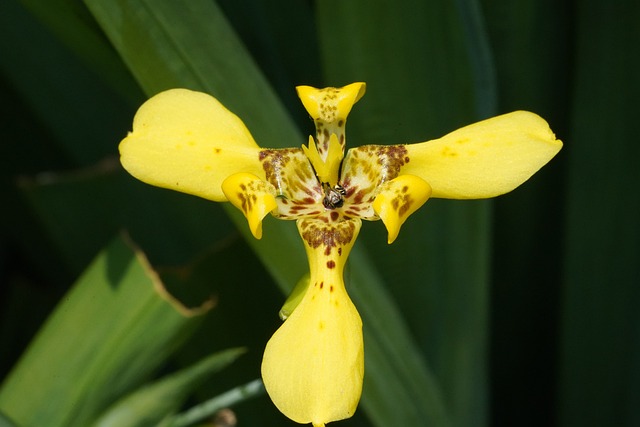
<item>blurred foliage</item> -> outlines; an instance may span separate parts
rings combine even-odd
[[[313,128],[292,90],[298,84],[325,86],[366,80],[369,91],[350,116],[349,144],[414,142],[436,137],[479,118],[523,108],[543,115],[566,146],[558,157],[521,188],[494,201],[468,202],[432,200],[405,225],[397,241],[388,247],[382,223],[365,224],[346,280],[364,320],[367,373],[361,409],[341,425],[522,426],[640,426],[640,194],[633,187],[640,182],[640,149],[634,133],[640,95],[640,3],[633,0],[594,1],[408,0],[391,3],[379,1],[133,0],[102,2],[95,0],[6,0],[0,3],[0,112],[2,217],[0,311],[0,425],[87,425],[99,417],[120,416],[122,408],[141,407],[157,418],[138,418],[129,425],[156,425],[161,419],[258,378],[262,349],[279,322],[277,315],[284,294],[307,269],[293,224],[267,219],[262,242],[247,238],[246,225],[231,208],[140,184],[120,169],[116,145],[130,128],[134,112],[147,96],[172,86],[207,90],[241,116],[262,146],[301,145]],[[288,425],[264,394],[233,405],[241,425]],[[215,301],[213,310],[186,318],[151,287],[160,281],[188,308]],[[155,405],[168,395],[172,403],[159,412]],[[139,250],[118,236],[125,229]],[[71,396],[84,398],[80,412]]]

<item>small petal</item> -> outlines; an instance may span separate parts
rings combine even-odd
[[[355,103],[365,94],[366,83],[353,83],[341,88],[327,88],[319,89],[308,86],[297,86],[297,93],[307,111],[314,121],[316,128],[317,150],[322,160],[326,160],[329,150],[331,134],[335,134],[340,144],[342,155],[344,151],[346,141],[344,131],[347,117]]]
[[[402,166],[401,173],[419,176],[431,185],[433,192],[432,197],[459,199],[470,199],[494,197],[511,191],[527,180],[558,153],[562,146],[562,142],[556,139],[545,120],[532,113],[524,111],[518,111],[488,119],[459,129],[439,139],[417,144],[406,145],[408,162]]]
[[[308,86],[300,86],[296,87],[298,95],[307,111],[314,120],[319,120],[326,123],[331,123],[340,119],[346,119],[354,104],[364,95],[366,87],[365,83],[359,82],[350,84],[341,88],[325,88],[319,89]]]
[[[427,182],[417,176],[411,175],[401,175],[394,179],[383,184],[372,205],[373,209],[383,222],[388,230],[388,243],[391,244],[396,238],[402,225],[410,215],[423,205],[428,199],[431,194],[431,188]]]
[[[215,201],[226,201],[220,185],[229,176],[238,172],[252,173],[264,179],[264,173],[259,157],[260,150],[242,121],[210,95],[183,89],[173,89],[158,94],[143,104],[135,115],[132,131],[119,145],[121,162],[125,169],[135,177],[149,184],[195,195]]]
[[[274,187],[269,183],[250,173],[237,173],[224,180],[221,187],[227,199],[235,206],[242,211],[248,221],[250,229],[254,237],[258,239],[262,238],[262,220],[268,213],[274,210],[277,206]]]
[[[303,151],[311,163],[318,178],[321,182],[330,184],[332,187],[337,185],[340,165],[343,158],[343,153],[336,135],[335,134],[331,134],[327,151],[327,155],[325,159],[321,158],[317,150],[316,145],[312,137],[310,135],[308,147],[302,146]]]

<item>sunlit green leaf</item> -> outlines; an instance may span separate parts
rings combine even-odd
[[[142,254],[134,249],[122,239],[117,239],[98,256],[55,310],[0,389],[0,410],[22,425],[73,426],[85,426],[115,400],[145,379],[159,367],[186,338],[199,321],[197,314],[206,310],[206,304],[196,311],[189,311],[167,294],[162,285]]]
[[[93,426],[98,427],[139,427],[155,425],[178,410],[190,393],[200,384],[206,380],[213,374],[219,371],[231,363],[245,351],[244,349],[232,349],[222,352],[216,353],[193,365],[158,380],[137,390],[120,400],[106,411]]]

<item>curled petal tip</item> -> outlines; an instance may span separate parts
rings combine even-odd
[[[411,175],[401,175],[394,179],[383,184],[379,193],[372,204],[373,209],[383,222],[388,231],[388,243],[391,244],[397,238],[400,228],[407,218],[427,201],[431,194],[431,188],[427,182],[417,176]]]
[[[277,207],[275,196],[275,190],[272,185],[261,179],[255,175],[248,173],[238,173],[232,175],[222,182],[222,190],[229,201],[235,206],[242,211],[248,221],[249,227],[253,235],[257,239],[261,239],[262,235],[262,220],[266,215]]]
[[[366,88],[366,84],[362,82],[356,82],[340,88],[335,88],[331,87],[327,88],[319,89],[309,86],[298,86],[296,89],[299,97],[308,113],[314,120],[328,123],[332,123],[340,119],[346,119],[353,105],[364,95]]]

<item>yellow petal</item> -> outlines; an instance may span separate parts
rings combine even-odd
[[[326,161],[330,151],[331,139],[334,134],[340,145],[339,158],[342,159],[346,142],[344,131],[347,117],[353,106],[365,93],[365,83],[355,83],[339,88],[328,88],[318,89],[308,86],[297,86],[297,92],[304,106],[314,121],[316,129],[317,151],[321,160]]]
[[[242,211],[248,221],[250,229],[254,237],[258,239],[262,238],[262,221],[265,216],[277,207],[275,196],[275,188],[267,182],[252,174],[243,172],[232,175],[224,180],[221,187],[227,199],[235,206]]]
[[[417,176],[411,175],[401,175],[394,179],[383,184],[372,205],[373,209],[383,222],[388,230],[388,243],[391,244],[396,238],[402,225],[410,215],[423,205],[428,199],[431,193],[431,188],[427,182]]]
[[[439,139],[417,144],[406,145],[408,162],[402,166],[400,173],[416,175],[428,182],[432,188],[432,197],[462,199],[488,198],[509,192],[527,180],[558,153],[562,146],[562,142],[556,139],[545,120],[530,112],[517,111],[479,122],[459,129]]]
[[[342,276],[345,261],[357,235],[361,223],[359,219],[327,223],[320,220],[303,219],[298,221],[299,232],[304,239],[310,266],[310,282],[302,301],[269,341],[265,350],[262,366],[262,375],[266,390],[279,410],[296,422],[318,425],[347,418],[354,414],[361,394],[364,369],[364,357],[361,318],[346,292]]]
[[[221,188],[222,181],[236,172],[250,172],[264,179],[264,174],[259,158],[259,149],[243,122],[215,99],[209,95],[184,89],[172,89],[154,96],[141,106],[134,119],[132,132],[119,145],[122,166],[133,176],[149,184],[192,194],[215,201],[226,200]]]
[[[364,95],[366,88],[365,83],[359,82],[350,84],[341,88],[325,88],[319,89],[308,86],[300,86],[296,87],[298,95],[307,111],[314,120],[319,120],[326,123],[331,123],[337,120],[346,118],[354,104]]]
[[[303,145],[302,149],[312,165],[319,180],[324,183],[329,183],[332,188],[337,185],[340,165],[343,158],[343,153],[337,137],[335,134],[331,134],[327,151],[327,155],[324,160],[320,157],[313,139],[310,135],[308,147]]]

